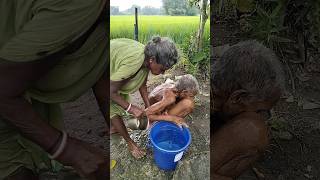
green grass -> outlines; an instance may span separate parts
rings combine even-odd
[[[202,52],[199,53],[205,54],[205,58],[199,62],[194,62],[196,59],[196,55],[191,56],[187,57],[188,51],[191,44],[192,36],[194,36],[198,29],[200,17],[198,16],[138,16],[139,36],[139,42],[146,44],[150,40],[152,36],[157,35],[164,37],[168,37],[172,39],[176,44],[179,49],[181,58],[179,62],[176,67],[183,67],[187,72],[195,75],[199,74],[200,67],[207,67],[209,63],[210,35],[210,20],[207,20],[205,29],[204,34],[204,47]],[[111,39],[118,38],[127,38],[134,39],[134,25],[135,21],[134,16],[111,16],[110,21],[110,35]]]
[[[191,35],[194,35],[198,28],[199,20],[199,16],[138,16],[139,38],[139,42],[145,43],[150,40],[152,36],[157,35],[169,37],[174,40],[175,43],[180,44],[186,43],[187,40],[189,40]],[[135,21],[134,16],[111,16],[110,21],[111,26],[110,33],[111,39],[116,38],[129,38],[134,39],[134,25]],[[205,35],[205,39],[209,41],[209,36],[210,32],[209,27],[209,19],[206,24]]]

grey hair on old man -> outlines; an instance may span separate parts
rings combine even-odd
[[[283,91],[284,75],[281,64],[274,52],[260,43],[254,40],[241,42],[231,47],[224,53],[220,59],[212,63],[211,72],[211,86],[224,92],[227,94],[231,94],[234,90],[242,89],[246,90],[252,94],[256,95],[262,100],[270,98],[271,93],[274,88],[278,88]]]

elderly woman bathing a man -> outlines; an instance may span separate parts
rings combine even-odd
[[[122,39],[114,39],[110,41],[110,114],[111,126],[110,133],[118,132],[126,141],[130,152],[136,158],[142,158],[146,152],[139,148],[135,142],[130,138],[122,118],[129,113],[138,119],[145,115],[144,110],[135,105],[128,102],[129,94],[139,90],[139,91],[147,109],[150,105],[146,84],[149,72],[155,75],[162,74],[176,64],[179,58],[177,49],[174,43],[169,38],[159,37],[154,37],[145,45],[133,40],[121,38]]]

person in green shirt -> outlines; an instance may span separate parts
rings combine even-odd
[[[79,174],[88,179],[107,179],[109,168],[109,162],[102,150],[77,139],[67,136],[63,126],[61,110],[59,104],[75,100],[92,87],[103,114],[108,113],[108,89],[105,84],[108,84],[108,45],[106,0],[20,0],[16,1],[10,0],[0,0],[0,7],[0,129],[0,179],[38,179],[39,170],[50,170],[55,159],[64,165],[72,166]]]
[[[150,105],[146,84],[149,72],[155,75],[163,74],[167,70],[177,63],[179,57],[177,49],[174,43],[169,38],[156,36],[145,45],[133,40],[121,38],[122,39],[114,39],[110,41],[110,109],[111,129],[110,133],[118,132],[126,141],[130,152],[136,158],[140,158],[145,155],[145,151],[139,148],[135,142],[130,137],[124,124],[122,117],[131,114],[137,118],[140,118],[145,115],[144,110],[128,102],[129,94],[139,90],[139,91],[147,109]]]

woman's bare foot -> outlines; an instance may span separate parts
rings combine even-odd
[[[128,143],[128,147],[131,154],[137,159],[139,159],[145,156],[146,154],[146,152],[138,147],[135,143]]]

